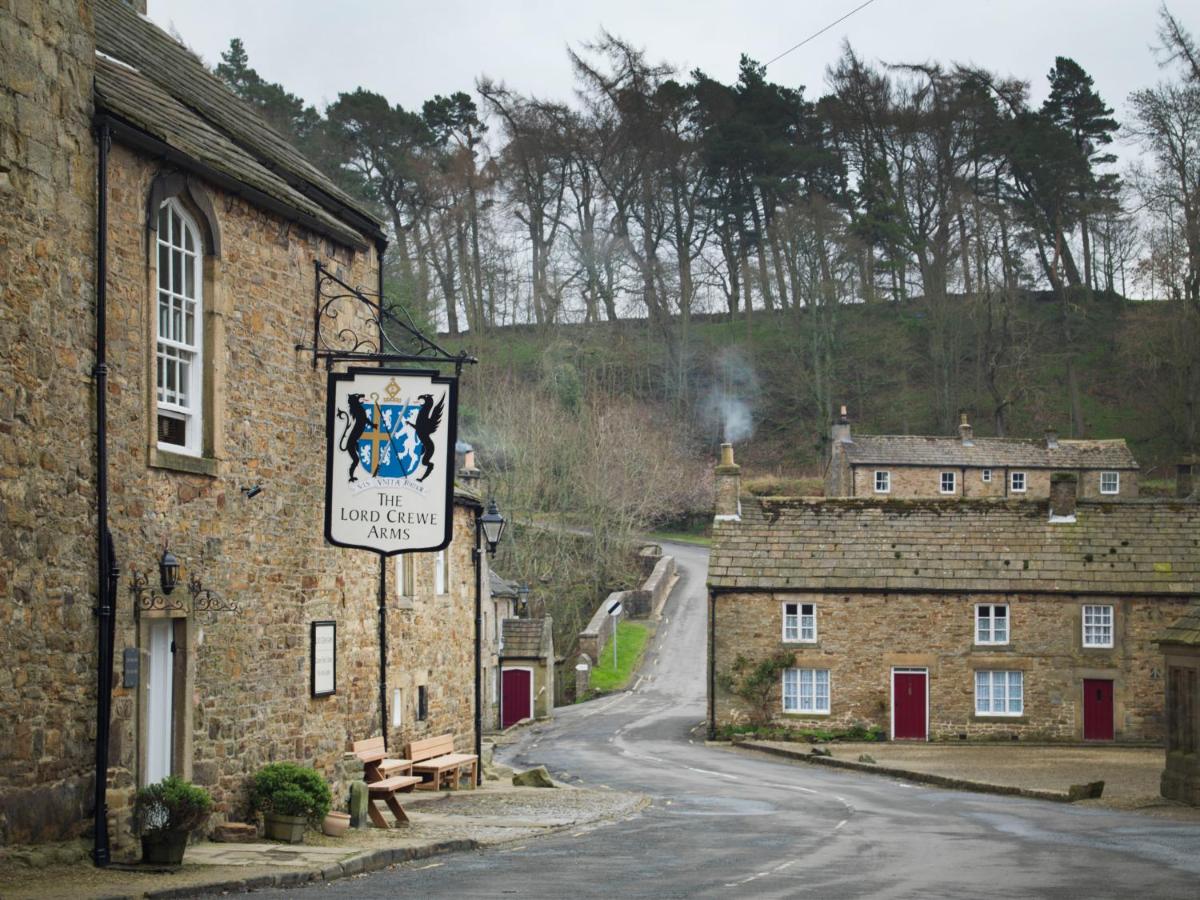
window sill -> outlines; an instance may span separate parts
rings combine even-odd
[[[1013,652],[1013,645],[1010,643],[985,643],[977,642],[972,645],[973,650],[981,652]]]
[[[217,477],[219,464],[217,459],[210,457],[198,457],[164,450],[153,445],[149,451],[149,465],[153,468],[158,468],[213,477]]]
[[[781,715],[788,719],[809,719],[830,718],[831,712],[785,712]]]
[[[816,649],[820,649],[820,641],[815,640],[783,640],[780,646],[784,649],[811,648]]]
[[[1021,724],[1027,724],[1028,720],[1025,713],[1009,715],[993,713],[989,714],[975,714],[972,721],[983,723],[998,723]]]

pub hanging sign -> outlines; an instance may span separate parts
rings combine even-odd
[[[327,542],[339,546],[371,550],[383,555],[443,549],[450,541],[452,520],[454,448],[456,440],[457,380],[434,371],[352,368],[344,373],[330,373],[328,386],[325,530]]]

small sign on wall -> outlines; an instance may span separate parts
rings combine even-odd
[[[329,696],[335,693],[336,675],[336,621],[313,621],[311,625],[310,650],[311,684],[311,697]]]

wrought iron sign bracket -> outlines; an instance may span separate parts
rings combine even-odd
[[[463,365],[476,363],[477,359],[464,352],[452,354],[420,330],[403,307],[379,294],[352,287],[317,260],[315,264],[315,288],[312,339],[311,345],[297,343],[294,349],[313,353],[313,369],[323,359],[327,370],[336,362],[452,364],[460,376]],[[393,335],[406,336],[417,349],[410,353],[394,342]],[[352,311],[352,323],[339,318],[339,312]]]
[[[133,569],[130,578],[130,592],[134,600],[134,609],[137,614],[148,612],[160,612],[189,614],[203,612],[230,612],[237,614],[240,610],[236,600],[226,599],[204,587],[199,577],[194,573],[189,574],[186,599],[180,594],[163,594],[151,587],[148,573]]]

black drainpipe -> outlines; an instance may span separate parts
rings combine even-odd
[[[709,592],[708,651],[708,714],[707,733],[708,737],[711,741],[716,738],[715,705],[715,627],[717,596],[715,591]]]
[[[379,584],[378,603],[380,664],[379,687],[379,698],[381,731],[385,751],[388,747],[388,739],[389,725],[387,713],[387,623],[386,611],[387,557],[379,555]],[[380,331],[380,351],[383,351],[383,317],[382,313],[384,301],[383,293],[384,285],[383,257],[387,244],[385,238],[376,240],[377,262],[378,299],[380,311],[379,327]]]
[[[106,867],[110,862],[106,796],[109,750],[115,621],[113,605],[119,573],[108,523],[107,397],[106,322],[108,153],[111,139],[108,123],[103,121],[99,125],[96,285],[96,360],[92,373],[94,378],[97,428],[97,607],[97,724],[95,749],[93,862],[98,867]]]
[[[379,626],[380,674],[379,694],[381,730],[385,751],[388,744],[387,693],[387,660],[386,593],[387,557],[379,555],[379,585],[378,604]]]
[[[482,651],[482,604],[483,582],[483,555],[485,551],[482,546],[480,517],[482,510],[477,507],[474,511],[475,524],[473,553],[476,579],[474,605],[474,656],[475,660],[474,685],[474,752],[477,758],[476,773],[476,785],[481,784],[483,775],[482,754],[482,690],[481,673]]]

